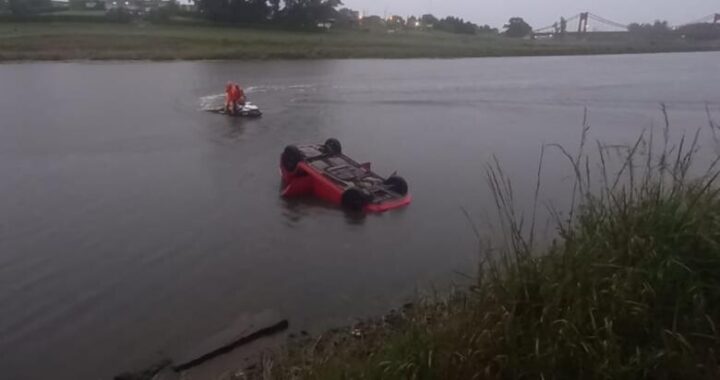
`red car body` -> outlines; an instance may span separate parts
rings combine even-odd
[[[292,145],[287,147],[281,157],[281,172],[284,185],[282,197],[313,196],[354,211],[382,212],[408,205],[412,199],[408,192],[406,181],[397,175],[386,179],[372,172],[369,163],[361,164],[342,154],[339,142],[330,138],[324,145]]]

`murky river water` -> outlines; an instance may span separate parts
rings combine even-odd
[[[294,329],[349,323],[353,317],[381,313],[411,297],[418,290],[464,280],[454,272],[472,273],[477,254],[475,239],[461,208],[481,221],[492,202],[484,181],[484,165],[493,153],[499,157],[519,192],[532,187],[541,143],[577,144],[584,106],[589,107],[593,137],[612,143],[630,143],[642,130],[660,122],[659,102],[667,102],[674,128],[693,129],[706,125],[705,103],[720,104],[720,53],[697,54],[456,60],[143,63],[50,63],[0,65],[0,379],[105,379],[182,349],[226,326],[240,314],[273,309],[288,317]],[[409,181],[415,202],[405,210],[358,219],[318,202],[287,202],[280,198],[277,163],[283,146],[293,142],[322,142],[328,137],[340,138],[349,156],[373,162],[375,170],[386,175],[396,170]],[[220,93],[230,78],[250,87],[250,98],[266,113],[260,120],[229,119],[199,110],[204,96]],[[548,162],[548,175],[561,179],[545,185],[547,193],[560,195],[566,168],[559,158]]]

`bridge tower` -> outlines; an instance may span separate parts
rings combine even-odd
[[[584,12],[580,14],[578,29],[578,33],[586,33],[588,24],[589,12]]]
[[[714,16],[714,20],[713,23],[716,24],[720,23],[720,13],[716,13]]]

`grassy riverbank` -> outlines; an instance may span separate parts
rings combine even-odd
[[[0,22],[0,61],[25,60],[151,60],[330,58],[398,58],[514,56],[629,53],[720,50],[720,42],[654,41],[639,39],[590,38],[582,41],[572,38],[561,41],[548,40],[542,41],[519,40],[495,36],[472,36],[433,32],[403,32],[393,33],[362,31],[309,32],[213,26],[199,23],[171,24],[130,23],[46,21],[29,22]]]
[[[627,149],[616,176],[609,173],[610,149],[598,147],[599,165],[586,164],[585,155],[568,156],[576,174],[574,211],[557,219],[558,240],[545,250],[534,245],[530,217],[522,224],[513,207],[511,185],[497,164],[488,168],[488,180],[493,189],[507,239],[485,254],[481,274],[474,286],[443,301],[431,300],[349,329],[333,331],[291,349],[287,357],[264,363],[262,378],[289,379],[720,379],[720,189],[715,182],[720,172],[714,163],[709,168],[691,169],[698,141],[683,140],[676,145],[660,142],[653,151],[648,134]],[[696,178],[690,173],[707,173]]]

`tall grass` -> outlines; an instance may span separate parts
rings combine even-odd
[[[511,182],[496,159],[487,168],[487,180],[493,192],[503,238],[496,246],[487,245],[475,285],[441,300],[429,300],[353,330],[337,331],[295,348],[283,360],[265,363],[263,377],[281,379],[720,379],[720,190],[716,185],[719,174],[717,158],[699,171],[695,162],[699,153],[700,132],[672,143],[667,115],[664,106],[665,124],[659,140],[652,131],[643,134],[630,146],[610,147],[597,143],[589,150],[587,117],[578,150],[574,155],[561,146],[549,145],[542,149],[533,206],[528,221],[517,211]],[[555,219],[558,239],[544,247],[534,243],[544,156],[554,149],[568,159],[575,179],[567,214],[550,210]],[[619,150],[620,158],[614,171],[610,162]],[[718,126],[709,118],[709,126],[714,136]]]

